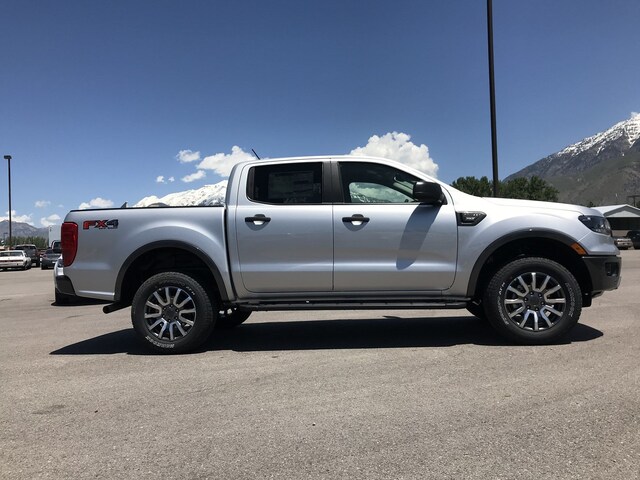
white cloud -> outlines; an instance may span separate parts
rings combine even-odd
[[[174,182],[175,180],[176,179],[172,176],[168,178],[167,181],[170,182]]]
[[[113,206],[113,201],[99,197],[93,199],[88,202],[84,202],[79,205],[78,209],[101,208],[109,208]]]
[[[410,141],[411,136],[401,132],[390,132],[381,136],[375,135],[369,138],[367,145],[353,149],[349,154],[380,157],[398,161],[434,177],[437,175],[438,166],[429,155],[428,147],[423,144],[417,145]],[[182,182],[189,183],[205,177],[205,170],[210,170],[226,178],[237,163],[255,159],[254,155],[237,146],[233,146],[230,153],[218,153],[205,157],[196,167],[198,171],[182,178]],[[200,152],[193,152],[189,150],[181,150],[176,158],[183,163],[191,162],[200,158]],[[160,176],[155,180],[160,183],[173,182],[173,176],[166,180],[164,176]]]
[[[166,183],[164,178],[165,177],[161,175],[156,177],[156,183]]]
[[[47,227],[60,224],[61,217],[60,216],[56,214],[49,215],[51,216],[40,218],[40,222],[43,227]]]
[[[211,156],[205,157],[197,167],[198,169],[211,170],[215,171],[218,174],[223,177],[227,177],[230,173],[234,165],[240,162],[256,158],[251,153],[247,153],[237,146],[233,146],[230,154],[218,153]]]
[[[640,112],[631,112],[631,117],[629,118],[633,119],[640,116]]]
[[[14,222],[25,223],[29,224],[33,226],[34,225],[32,219],[32,214],[22,215],[17,215],[16,211],[12,209],[11,214],[12,212],[11,219],[12,223]],[[9,220],[9,213],[7,210],[5,213],[6,216],[0,216],[0,221]]]
[[[198,180],[205,177],[207,173],[203,170],[198,170],[197,172],[186,176],[182,178],[182,181],[186,183],[190,183],[196,180]]]
[[[417,145],[410,141],[411,136],[401,132],[390,132],[381,136],[375,135],[369,138],[367,145],[363,147],[358,147],[350,152],[350,155],[359,155],[380,157],[398,161],[427,174],[431,176],[436,177],[438,166],[429,155],[429,151],[427,146],[423,144]]]
[[[35,202],[35,207],[38,208],[43,208],[48,207],[51,203],[50,201],[44,200],[39,200]]]
[[[182,150],[176,155],[176,159],[181,163],[188,163],[200,160],[200,151],[194,152],[191,150]]]

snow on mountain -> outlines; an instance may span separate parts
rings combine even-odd
[[[600,205],[617,204],[638,192],[640,188],[640,114],[634,113],[629,119],[618,123],[602,132],[584,139],[536,162],[507,177],[506,180],[522,177],[538,176],[559,190],[559,200],[564,203],[593,204]]]
[[[630,119],[618,123],[605,131],[586,138],[538,161],[531,165],[509,176],[507,180],[519,177],[525,177],[538,176],[546,180],[551,180],[557,176],[575,176],[624,156],[631,150],[637,150],[640,145],[640,114],[634,113]]]
[[[154,195],[146,197],[137,202],[133,207],[146,207],[155,204],[164,204],[170,206],[207,206],[223,204],[225,199],[227,184],[227,179],[215,184],[206,185],[198,189],[189,190],[181,192],[172,193],[162,197],[158,197]]]
[[[640,137],[640,113],[636,113],[629,119],[618,123],[607,130],[587,138],[575,144],[569,146],[554,155],[561,156],[567,155],[574,156],[593,148],[598,145],[598,150],[596,154],[603,150],[609,143],[619,140],[626,140],[628,147],[632,146]]]

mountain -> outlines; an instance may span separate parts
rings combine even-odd
[[[640,114],[635,114],[629,119],[618,123],[605,131],[589,137],[560,151],[538,161],[506,178],[507,181],[515,178],[537,176],[545,180],[559,190],[559,201],[586,205],[591,202],[596,205],[627,204],[627,196],[640,193]]]
[[[48,238],[49,229],[47,227],[43,228],[37,228],[26,223],[12,221],[12,231],[11,233],[13,237],[39,237]],[[9,220],[4,220],[0,222],[0,238],[4,238],[5,232],[8,236],[9,230]]]
[[[163,197],[152,196],[146,197],[137,202],[133,207],[143,207],[152,206],[155,204],[162,204],[170,206],[206,206],[223,204],[225,200],[226,189],[227,185],[227,179],[215,184],[206,185],[198,189],[184,191],[169,194]]]

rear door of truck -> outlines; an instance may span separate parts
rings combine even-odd
[[[332,291],[333,255],[333,240],[332,209],[324,187],[330,164],[321,161],[296,162],[247,166],[239,174],[238,185],[247,185],[246,191],[241,189],[237,194],[236,207],[231,209],[229,214],[234,215],[239,269],[243,286],[249,292],[257,293],[278,292],[328,292]]]

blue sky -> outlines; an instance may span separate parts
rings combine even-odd
[[[0,61],[0,154],[11,154],[14,220],[26,220],[39,228],[83,204],[119,206],[152,194],[160,196],[222,180],[212,163],[232,161],[231,153],[256,151],[266,157],[347,153],[367,145],[372,135],[405,143],[437,165],[437,178],[450,182],[463,175],[491,176],[491,159],[485,0],[375,1],[188,1],[0,1],[0,13],[3,23]],[[636,0],[493,0],[499,159],[501,178],[640,111],[640,27],[640,3]],[[8,212],[6,160],[0,161],[0,219]],[[180,151],[200,152],[194,161],[178,161]],[[403,132],[405,136],[385,137],[389,132]]]

